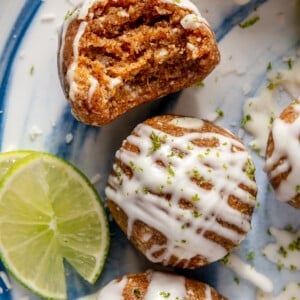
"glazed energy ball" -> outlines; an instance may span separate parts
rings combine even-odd
[[[266,153],[266,158],[265,169],[276,194],[276,198],[281,201],[286,202],[298,209],[300,209],[300,161],[299,157],[300,153],[300,101],[295,101],[288,106],[288,107],[284,109],[279,118],[274,121],[269,135]]]
[[[257,190],[254,177],[254,168],[250,155],[240,140],[228,131],[204,120],[172,115],[165,115],[152,118],[138,125],[124,141],[117,153],[112,172],[109,177],[106,192],[108,206],[115,220],[133,244],[152,262],[185,268],[195,268],[216,261],[224,256],[244,238],[249,229]]]
[[[220,295],[211,287],[207,284],[170,273],[165,273],[149,270],[143,273],[131,274],[122,277],[111,282],[101,290],[96,300],[118,299],[123,300],[157,300],[162,299],[195,300],[226,300],[226,298]]]
[[[107,124],[130,109],[145,102],[148,102],[201,81],[211,72],[219,61],[220,56],[216,43],[214,34],[206,21],[200,14],[196,6],[188,0],[108,0],[96,1],[86,0],[64,23],[61,33],[58,58],[59,73],[64,92],[72,107],[72,112],[77,119],[88,124],[97,125]]]

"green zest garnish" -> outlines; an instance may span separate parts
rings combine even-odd
[[[200,82],[195,85],[198,87],[204,87],[205,86],[204,82]]]
[[[243,126],[244,126],[250,121],[252,121],[252,116],[248,114],[247,115],[243,117],[241,124]]]
[[[258,16],[256,16],[252,18],[247,20],[244,22],[243,23],[239,23],[239,27],[244,29],[245,28],[252,26],[258,21],[260,20],[260,17]]]
[[[234,281],[237,285],[240,283],[240,279],[237,277],[236,278],[235,276]]]
[[[283,246],[280,246],[279,250],[278,251],[283,257],[287,257],[288,252],[287,251]]]
[[[277,265],[277,270],[280,271],[282,270],[283,266],[284,265],[280,262],[278,262]]]
[[[202,216],[202,213],[199,212],[195,210],[191,212],[193,213],[192,214],[194,218],[197,218]]]
[[[272,69],[272,65],[270,61],[267,66],[267,71],[271,71]]]
[[[199,201],[200,199],[199,195],[198,194],[194,194],[196,195],[193,195],[191,199],[193,200],[191,201]]]
[[[293,66],[293,62],[292,58],[289,58],[287,61],[289,71],[290,70],[291,70]]]
[[[267,86],[267,87],[269,90],[273,90],[276,86],[276,84],[272,82],[270,82]]]
[[[288,249],[291,251],[300,251],[300,237],[298,237],[298,238],[294,240],[288,245]]]
[[[169,293],[171,292],[160,292],[160,296],[162,296],[164,298],[169,298],[171,294]]]
[[[33,64],[30,69],[30,71],[29,71],[31,76],[34,74],[35,68]]]
[[[247,254],[247,260],[249,261],[253,261],[254,259],[255,254],[253,253],[255,252],[251,251]]]
[[[170,164],[169,163],[167,170],[169,175],[173,177],[175,176],[175,173]]]
[[[133,161],[130,161],[129,163],[132,170],[135,171],[143,171],[143,169],[142,168],[137,166],[138,165],[135,165]]]
[[[216,113],[217,113],[219,117],[223,117],[224,116],[224,112],[222,110],[218,109],[217,108]]]
[[[255,168],[250,159],[248,159],[246,163],[246,173],[248,177],[248,178],[252,179],[254,178]]]
[[[151,152],[154,152],[160,148],[162,144],[160,137],[153,132],[152,132],[150,137],[152,142],[152,147],[150,148]]]
[[[294,229],[293,226],[289,224],[290,225],[288,225],[284,228],[287,232],[294,233]]]
[[[295,189],[296,192],[299,193],[300,193],[300,185],[297,185]]]
[[[134,289],[133,292],[135,296],[139,298],[141,295],[141,293],[139,289]]]
[[[74,11],[69,11],[71,10],[67,11],[66,16],[65,14],[64,20],[66,21],[73,15]]]
[[[228,260],[229,262],[228,258],[230,254],[228,252],[228,254],[223,257],[223,258],[219,260],[219,262],[225,265],[228,264]]]

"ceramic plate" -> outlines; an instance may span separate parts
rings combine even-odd
[[[293,64],[299,59],[300,2],[295,0],[259,0],[245,1],[223,0],[198,0],[194,1],[214,29],[220,48],[222,59],[221,63],[205,81],[203,85],[190,88],[152,103],[141,106],[103,128],[90,127],[76,121],[70,113],[70,108],[65,99],[58,80],[56,61],[59,28],[67,11],[73,9],[78,3],[74,0],[16,0],[12,1],[0,1],[0,136],[1,150],[24,149],[42,150],[56,154],[74,163],[90,178],[100,178],[94,185],[102,197],[108,173],[111,168],[114,154],[121,142],[137,123],[155,114],[175,113],[212,119],[217,123],[240,135],[248,147],[253,137],[244,132],[240,125],[243,118],[243,106],[249,98],[259,96],[269,83],[268,79],[270,68],[274,71],[284,68],[291,69]],[[285,269],[279,272],[276,265],[265,258],[261,253],[265,244],[272,242],[274,238],[267,233],[270,226],[282,229],[289,224],[298,229],[300,223],[300,212],[276,200],[263,171],[264,159],[251,149],[256,167],[256,176],[259,189],[258,196],[259,207],[255,210],[252,224],[253,228],[247,237],[235,251],[236,255],[270,279],[274,286],[273,295],[277,295],[290,281],[300,282],[300,272]],[[67,274],[69,299],[75,299],[95,293],[111,279],[126,273],[141,271],[153,266],[134,250],[112,221],[111,224],[112,245],[103,274],[94,286],[90,286],[68,269]],[[211,284],[231,300],[245,300],[256,299],[256,286],[220,263],[215,263],[206,267],[191,271],[176,271]],[[38,299],[12,280],[1,265],[0,278],[0,299]],[[276,93],[279,105],[283,107],[294,96],[284,90],[279,89]],[[293,86],[293,92],[300,96],[299,83]],[[255,258],[247,261],[247,256],[253,252]],[[219,116],[215,111],[223,111],[223,116]]]

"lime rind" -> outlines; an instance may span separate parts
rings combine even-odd
[[[40,296],[52,299],[66,299],[66,288],[63,259],[67,260],[82,277],[90,283],[94,283],[102,272],[109,248],[109,228],[104,207],[94,187],[80,170],[71,164],[51,154],[36,152],[26,152],[17,159],[0,182],[0,224],[0,249],[2,260],[5,266],[20,283]],[[26,241],[20,242],[23,236],[31,237]],[[20,273],[20,268],[28,269],[24,274]],[[16,185],[21,188],[16,191],[11,188]],[[30,181],[39,183],[31,186]],[[33,188],[36,194],[31,198]],[[38,269],[33,265],[38,261]],[[85,227],[87,218],[90,224]],[[55,215],[55,222],[50,222]],[[13,199],[17,199],[17,206]],[[51,287],[56,286],[54,292]],[[48,245],[51,240],[51,247]]]

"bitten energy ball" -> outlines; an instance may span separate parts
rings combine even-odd
[[[250,155],[241,141],[230,132],[207,121],[179,116],[165,115],[152,118],[138,125],[125,140],[116,154],[116,158],[106,189],[107,203],[114,218],[130,240],[150,261],[165,265],[186,268],[195,268],[216,261],[224,256],[243,239],[250,228],[251,217],[255,203],[256,187],[254,176],[254,168]]]
[[[269,136],[266,152],[266,158],[265,169],[276,194],[276,198],[281,201],[286,202],[298,209],[300,209],[300,161],[299,157],[300,153],[300,101],[295,101],[285,109],[284,109],[279,118],[276,118],[273,123]]]
[[[148,102],[201,81],[211,72],[219,61],[219,54],[214,35],[206,20],[202,18],[196,6],[187,0],[109,0],[93,1],[89,0],[71,14],[64,24],[61,32],[58,59],[59,72],[63,90],[72,107],[72,112],[77,119],[83,122],[94,125],[105,125],[135,106]]]
[[[101,290],[96,300],[118,299],[129,300],[145,300],[168,299],[203,300],[226,300],[226,298],[218,294],[215,289],[204,283],[181,276],[169,273],[164,273],[150,270],[143,273],[131,274],[122,277],[111,282]]]

